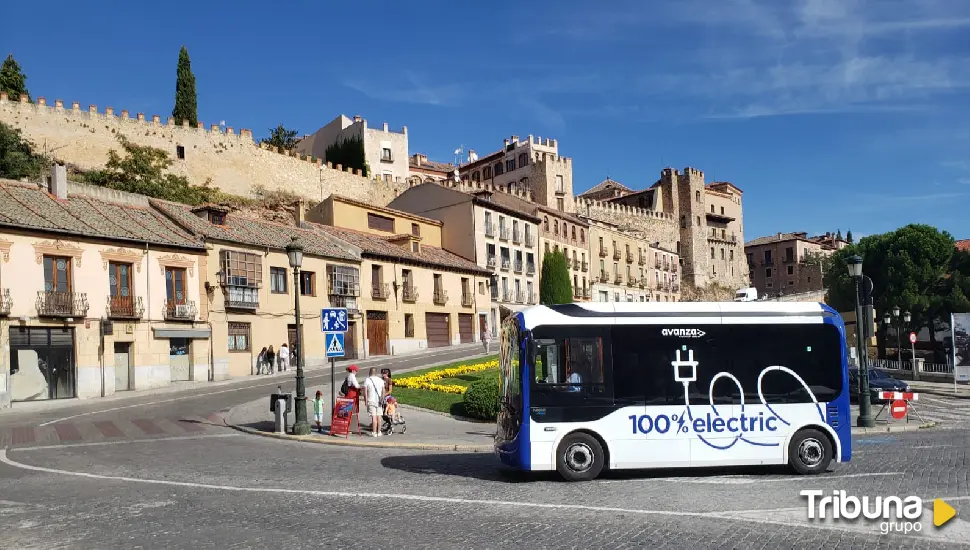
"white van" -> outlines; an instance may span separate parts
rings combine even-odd
[[[752,287],[744,288],[737,291],[734,300],[736,302],[744,302],[755,301],[758,299],[757,292],[756,288]]]

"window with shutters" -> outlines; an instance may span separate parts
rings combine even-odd
[[[229,250],[222,250],[220,254],[227,294],[226,307],[254,308],[258,306],[258,290],[261,285],[262,267],[261,258],[258,254]]]
[[[394,232],[394,219],[376,214],[372,213],[367,213],[368,224],[368,228],[381,231],[392,233]]]
[[[231,321],[228,325],[228,350],[231,352],[247,352],[251,351],[251,325],[248,323],[233,323]]]

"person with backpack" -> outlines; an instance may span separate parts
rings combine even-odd
[[[361,387],[356,377],[356,374],[359,370],[356,365],[351,365],[346,368],[348,373],[340,389],[340,392],[344,398],[353,400],[355,413],[359,410],[358,405],[359,396]]]

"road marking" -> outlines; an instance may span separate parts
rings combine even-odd
[[[111,421],[98,421],[93,423],[105,437],[123,437],[124,433]]]
[[[129,421],[136,426],[143,432],[148,435],[157,435],[166,433],[149,419],[134,419]]]
[[[814,476],[807,480],[805,476],[794,476],[770,478],[739,475],[735,476],[731,475],[707,478],[673,477],[660,477],[640,479],[604,480],[599,483],[619,483],[665,481],[679,483],[685,483],[725,485],[756,484],[776,482],[809,481],[822,481],[851,478],[864,477],[889,476],[904,475],[904,472],[875,472],[873,473],[864,473],[826,476]]]
[[[82,438],[80,432],[75,424],[60,424],[54,427],[54,428],[59,440],[63,442],[66,441],[80,441]]]
[[[292,494],[344,499],[349,498],[442,503],[464,505],[563,510],[649,516],[691,517],[711,519],[724,519],[746,523],[758,523],[859,533],[859,529],[853,525],[823,524],[799,524],[765,518],[735,517],[736,514],[761,513],[760,509],[746,510],[734,510],[727,512],[698,512],[663,510],[633,509],[589,505],[479,499],[391,493],[375,493],[297,489],[234,486],[105,475],[70,471],[29,465],[12,460],[7,455],[7,449],[0,449],[0,462],[12,467],[31,471],[101,480],[106,480],[157,485],[246,493],[263,493]],[[926,535],[896,534],[900,537],[927,539]],[[943,498],[947,501],[970,499],[970,497]],[[801,510],[801,508],[791,508],[790,510]]]
[[[45,422],[37,426],[42,427],[80,417],[135,408],[167,403],[190,399],[268,386],[281,386],[281,380],[274,377],[273,381],[247,386],[240,386],[245,381],[237,381],[240,385],[233,388],[211,392],[191,395],[156,401],[129,405],[81,413]],[[387,361],[387,367],[397,362],[413,360],[418,357],[401,356],[401,358],[389,360],[380,358],[361,360],[358,364],[366,364],[372,362]],[[331,375],[329,366],[323,368],[321,372],[306,375],[306,379],[318,378]],[[437,353],[419,356],[421,358],[456,353],[456,349]],[[471,359],[484,354],[476,353],[468,356],[457,357],[456,360]],[[413,367],[417,369],[426,367]]]
[[[238,433],[229,433],[227,434],[216,434],[192,436],[180,436],[157,438],[151,438],[117,441],[107,441],[58,445],[54,444],[50,445],[23,447],[18,447],[7,449],[0,449],[0,455],[6,451],[12,452],[19,451],[60,450],[67,448],[103,446],[142,443],[150,443],[172,441],[197,440],[201,439],[216,438],[238,437],[246,434]]]

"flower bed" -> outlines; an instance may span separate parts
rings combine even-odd
[[[456,377],[485,370],[499,368],[497,359],[469,365],[442,369],[430,372],[417,376],[405,377],[398,379],[394,379],[394,386],[403,388],[420,389],[444,393],[459,394],[464,394],[467,390],[466,386],[445,384],[434,384],[438,380]]]

